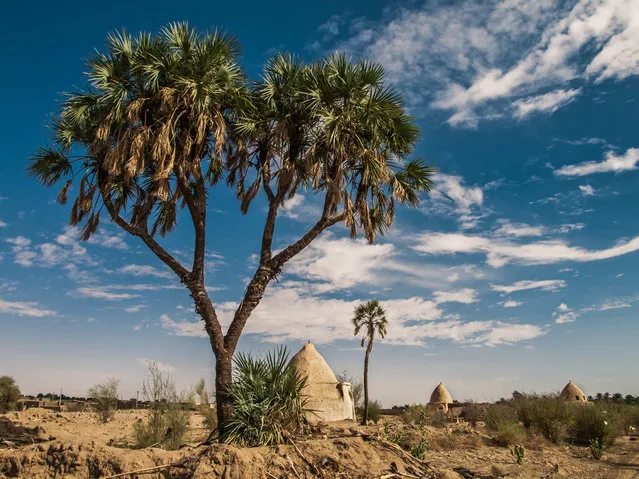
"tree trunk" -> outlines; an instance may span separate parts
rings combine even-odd
[[[364,411],[362,424],[366,425],[368,421],[369,400],[368,385],[368,374],[369,358],[372,348],[372,341],[373,340],[369,339],[365,355],[364,372]]]
[[[215,370],[216,374],[215,381],[216,405],[218,420],[218,428],[220,437],[220,441],[224,441],[227,431],[226,429],[233,414],[233,403],[228,393],[228,390],[232,384],[232,355],[225,351],[215,353],[216,359],[216,366]]]

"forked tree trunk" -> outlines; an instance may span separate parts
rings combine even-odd
[[[218,428],[220,439],[223,441],[226,435],[226,428],[233,414],[233,403],[228,391],[232,384],[232,356],[226,352],[215,353],[216,358],[215,379],[216,406],[218,421]]]
[[[368,421],[369,404],[368,381],[368,374],[369,358],[372,348],[372,339],[369,339],[365,355],[364,374],[364,411],[362,423],[364,425],[366,425]]]

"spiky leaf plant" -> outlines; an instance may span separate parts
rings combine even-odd
[[[234,412],[228,427],[226,442],[242,446],[259,446],[280,444],[286,442],[287,436],[303,427],[306,399],[302,394],[302,390],[306,384],[306,377],[299,376],[295,367],[289,363],[289,355],[286,348],[280,347],[274,351],[270,351],[265,357],[257,358],[249,354],[238,354],[235,360],[234,380],[230,392],[234,406]]]

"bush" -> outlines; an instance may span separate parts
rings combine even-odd
[[[556,395],[547,395],[529,399],[528,403],[531,425],[532,427],[546,438],[554,443],[559,443],[563,438],[571,422],[572,416],[572,406],[562,398]]]
[[[518,425],[517,413],[514,407],[508,404],[495,404],[489,406],[486,410],[484,416],[484,421],[488,430],[491,432],[496,432],[503,425],[509,425],[514,424]]]
[[[441,428],[445,427],[448,423],[448,415],[444,411],[438,410],[430,411],[427,419],[427,423],[433,427],[437,428]]]
[[[523,442],[525,438],[525,432],[522,426],[518,423],[502,423],[497,426],[497,428],[492,434],[493,439],[496,444],[504,447],[511,446]]]
[[[381,403],[376,400],[371,400],[368,404],[368,420],[376,423],[376,422],[380,420],[382,414],[382,410]],[[362,413],[363,415],[363,410]]]
[[[593,440],[597,440],[600,445],[611,445],[621,432],[617,419],[613,414],[608,414],[602,407],[596,406],[587,407],[581,406],[576,406],[574,412],[574,419],[570,431],[571,439],[576,443],[584,445],[588,445]]]
[[[602,443],[596,439],[591,439],[589,442],[589,448],[592,455],[595,460],[600,460],[603,455],[605,449],[603,443]]]
[[[92,386],[88,391],[88,396],[94,401],[94,408],[101,422],[106,423],[112,418],[117,408],[117,404],[119,384],[119,379],[113,378],[108,378],[105,382]]]
[[[305,377],[299,377],[294,365],[289,364],[287,348],[279,348],[274,352],[269,352],[265,358],[254,358],[250,355],[239,354],[235,361],[234,380],[229,392],[234,404],[234,414],[228,425],[227,443],[233,443],[240,446],[250,446],[273,445],[284,443],[288,435],[297,431],[303,426],[306,409],[306,400],[301,393],[307,381]]]
[[[415,404],[408,407],[402,412],[401,417],[402,422],[406,424],[413,424],[422,425],[426,423],[426,419],[428,416],[428,409],[426,406],[419,404]]]
[[[194,390],[199,399],[199,404],[196,408],[197,412],[204,418],[204,426],[208,429],[212,431],[216,429],[218,424],[217,417],[217,411],[215,407],[215,403],[209,403],[209,395],[206,387],[206,383],[204,379],[201,379],[195,386]]]
[[[471,427],[476,427],[478,422],[482,416],[482,411],[480,407],[476,404],[470,403],[463,408],[460,416],[467,421],[473,426]]]
[[[142,386],[142,395],[145,401],[151,402],[151,415],[146,421],[135,423],[134,428],[134,437],[139,447],[159,446],[169,450],[178,449],[181,445],[188,426],[189,412],[183,407],[187,399],[186,395],[177,393],[173,379],[168,373],[162,371],[156,363],[152,362],[149,366],[149,373]]]
[[[15,406],[21,395],[20,390],[13,377],[8,376],[0,376],[0,414],[15,409]]]
[[[621,405],[613,404],[606,404],[604,408],[603,404],[602,406],[613,419],[618,429],[620,434],[627,435],[629,434],[631,427],[639,428],[639,406],[625,404]]]

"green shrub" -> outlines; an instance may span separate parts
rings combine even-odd
[[[8,376],[0,376],[0,414],[15,409],[15,406],[21,395],[20,390],[13,377]]]
[[[537,396],[526,395],[519,398],[514,401],[518,419],[526,430],[530,430],[532,426],[533,420],[533,415],[532,411],[533,407],[533,403],[537,398]]]
[[[288,435],[303,427],[306,401],[301,392],[307,382],[305,377],[299,377],[294,365],[289,365],[287,349],[279,348],[274,352],[269,352],[265,358],[254,358],[250,355],[239,354],[235,361],[234,380],[229,392],[234,404],[234,414],[228,425],[228,432],[226,442],[242,446],[274,445],[284,443]]]
[[[520,465],[523,464],[525,452],[524,446],[520,444],[515,444],[513,450],[513,454],[516,458],[516,462]]]
[[[478,422],[482,416],[482,409],[476,404],[471,403],[464,406],[460,415],[460,416],[467,421],[473,426],[471,427],[476,427]]]
[[[215,407],[215,403],[209,403],[209,394],[206,387],[206,383],[204,379],[201,379],[196,385],[194,389],[195,394],[199,397],[199,403],[196,407],[196,411],[205,419],[203,423],[206,428],[212,431],[216,429],[218,424],[217,415],[217,411]]]
[[[375,423],[381,419],[382,411],[381,403],[376,400],[371,400],[368,404],[368,420],[375,422]]]
[[[563,439],[572,419],[572,406],[562,398],[556,395],[546,395],[528,399],[528,411],[532,428],[554,443],[559,443]]]
[[[574,418],[570,430],[571,439],[576,443],[585,445],[590,444],[591,440],[596,440],[603,445],[611,445],[621,432],[616,415],[608,413],[604,407],[596,406],[576,406],[574,409]]]
[[[426,436],[426,432],[424,428],[421,428],[420,435],[420,440],[414,445],[410,451],[411,455],[421,460],[425,460],[425,452],[430,449],[430,445]]]
[[[615,422],[620,434],[625,435],[629,434],[631,427],[639,428],[639,406],[626,404],[606,404],[601,406]]]
[[[158,446],[168,450],[175,450],[181,446],[188,427],[189,411],[184,407],[188,399],[187,395],[178,393],[172,378],[168,373],[161,370],[157,363],[151,362],[149,366],[149,373],[142,386],[142,394],[145,401],[151,402],[151,413],[147,420],[134,424],[134,439],[139,447],[145,447]]]
[[[488,430],[495,433],[502,425],[509,425],[514,424],[518,425],[517,413],[514,407],[509,404],[495,404],[489,406],[486,410],[484,416],[484,421]]]
[[[425,424],[428,413],[429,412],[427,407],[423,405],[419,404],[415,404],[410,406],[403,411],[401,415],[401,420],[406,424],[412,424],[421,425]]]
[[[105,382],[92,386],[88,391],[88,396],[93,400],[95,412],[96,412],[101,422],[106,423],[112,418],[117,408],[117,404],[119,383],[119,379],[113,378],[108,378]]]
[[[427,423],[433,427],[437,428],[441,428],[445,427],[448,423],[448,415],[444,411],[438,410],[432,411],[432,410],[428,412]]]
[[[596,439],[591,439],[589,443],[589,448],[592,455],[595,460],[600,460],[603,455],[604,451],[604,447],[603,443]]]
[[[499,423],[496,428],[492,433],[493,440],[497,445],[505,447],[514,445],[524,441],[525,437],[525,432],[522,426],[518,423]]]

